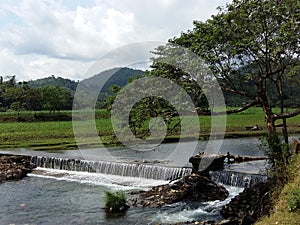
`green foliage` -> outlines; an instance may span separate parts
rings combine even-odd
[[[291,113],[284,115],[283,108],[288,105],[295,107],[299,105],[299,101],[288,100],[293,81],[288,74],[293,74],[294,78],[299,64],[300,41],[300,26],[299,19],[300,3],[296,0],[277,1],[267,0],[235,0],[220,9],[219,13],[213,16],[208,20],[204,22],[198,21],[194,21],[194,29],[183,33],[178,37],[171,39],[167,45],[158,47],[156,51],[157,57],[159,59],[166,57],[174,61],[174,56],[170,53],[174,48],[174,44],[188,48],[192,51],[200,56],[204,61],[204,65],[208,66],[219,83],[227,98],[227,103],[238,100],[238,105],[252,103],[260,106],[264,109],[267,126],[270,134],[276,133],[275,120],[282,119],[296,115]],[[192,77],[183,73],[179,70],[158,62],[154,58],[152,74],[156,74],[171,77],[179,83],[186,79],[190,82]],[[283,107],[281,112],[278,115],[273,112],[272,107],[276,105]],[[237,94],[241,98],[236,98]],[[299,109],[295,113],[299,113]]]
[[[43,78],[29,81],[27,85],[31,88],[36,88],[34,89],[41,88],[45,88],[51,86],[57,86],[59,87],[68,89],[69,91],[73,91],[73,93],[76,89],[78,82],[68,79],[60,77],[55,77],[53,74],[51,77]]]
[[[1,111],[14,110],[12,111],[31,110],[37,111],[42,110],[48,110],[52,112],[54,111],[70,109],[72,108],[72,104],[73,96],[70,90],[66,88],[57,86],[51,86],[51,84],[47,84],[49,85],[37,88],[30,87],[27,82],[22,82],[16,83],[16,76],[9,77],[6,79],[0,76],[0,105]],[[61,77],[61,79],[57,78],[59,80],[63,80]]]
[[[300,190],[299,188],[297,189],[292,189],[288,194],[287,198],[289,211],[294,212],[298,210],[299,208],[300,210]]]
[[[271,165],[270,169],[269,170],[269,174],[271,183],[275,189],[277,189],[281,190],[281,188],[288,180],[289,179],[288,174],[288,167],[291,154],[290,153],[289,147],[278,134],[273,134],[271,135],[269,134],[261,138],[261,147],[265,154],[268,158]]]
[[[105,191],[105,208],[111,212],[114,212],[123,211],[128,207],[126,204],[126,198],[125,193],[120,191],[116,192]]]
[[[277,134],[271,134],[273,135],[268,135],[261,137],[261,142],[266,156],[268,156],[268,157],[271,162],[273,166],[276,166],[278,164],[288,164],[288,160],[290,156],[289,147],[288,145],[284,143],[282,138]]]
[[[0,111],[15,110],[13,111],[28,110],[33,111],[48,110],[51,112],[63,110],[68,110],[72,109],[73,97],[77,87],[78,82],[52,75],[53,76],[31,81],[16,82],[16,76],[0,77]],[[105,71],[93,77],[91,84],[86,88],[91,89],[96,88],[92,85],[103,76],[112,75],[110,79],[107,81],[102,89],[97,102],[97,106],[108,108],[112,103],[117,90],[108,88],[112,85],[115,87],[121,87],[126,85],[129,79],[139,76],[143,76],[144,71],[127,68],[118,68]],[[103,102],[106,99],[107,97],[107,101]],[[97,92],[99,92],[98,88]]]
[[[57,86],[49,86],[47,87],[42,89],[42,94],[43,98],[42,99],[43,105],[43,109],[48,110],[51,112],[70,109],[72,108],[72,101],[73,97],[71,95],[65,88],[61,88]]]

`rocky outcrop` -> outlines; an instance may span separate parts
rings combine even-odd
[[[268,183],[260,183],[250,188],[245,188],[244,191],[234,198],[232,199],[230,203],[223,207],[221,211],[221,215],[225,218],[234,221],[238,221],[238,224],[244,225],[249,224],[254,224],[257,219],[268,214],[271,208],[270,198],[269,185]]]
[[[5,181],[11,181],[18,180],[23,178],[35,168],[35,166],[34,165],[30,163],[30,156],[9,155],[0,155],[0,183],[1,183]]]
[[[208,201],[219,200],[223,200],[227,198],[229,193],[223,186],[219,186],[208,178],[199,174],[194,173],[183,177],[175,183],[157,186],[154,187],[148,191],[141,192],[138,198],[133,199],[132,202],[133,205],[141,205],[145,207],[158,207],[167,204],[175,203],[181,201],[195,201],[199,202]]]

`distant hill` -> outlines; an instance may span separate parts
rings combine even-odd
[[[57,86],[65,88],[74,92],[76,89],[78,82],[68,79],[60,77],[55,77],[53,74],[52,76],[45,78],[34,80],[28,81],[28,86],[34,88],[38,88],[52,86]]]
[[[141,70],[139,70],[128,68],[114,68],[102,72],[93,76],[94,77],[89,78],[89,87],[91,88],[95,87],[97,91],[99,91],[97,88],[100,81],[104,81],[104,79],[109,78],[105,83],[102,89],[101,93],[109,94],[109,89],[111,85],[116,85],[122,87],[126,86],[127,83],[130,78],[134,78],[139,76],[143,76],[145,72]]]
[[[109,87],[114,84],[118,86],[123,87],[127,84],[129,79],[132,78],[139,76],[143,76],[145,72],[141,70],[137,70],[129,68],[113,68],[115,69],[110,69],[97,74],[92,77],[88,79],[86,79],[90,81],[88,87],[88,88],[97,88],[97,84],[96,87],[95,87],[95,83],[98,83],[99,80],[104,80],[101,78],[106,77],[110,77],[106,82],[102,89],[101,93],[104,94],[109,94]],[[68,79],[60,77],[55,77],[53,74],[52,76],[45,78],[29,81],[28,82],[28,86],[34,88],[44,87],[51,86],[57,86],[65,88],[75,93],[78,83],[79,82]]]

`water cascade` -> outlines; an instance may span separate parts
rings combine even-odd
[[[253,174],[237,172],[229,171],[212,171],[211,170],[210,175],[213,181],[224,184],[224,185],[228,185],[236,187],[250,187],[258,183],[262,182],[266,182],[268,178],[267,177],[266,175],[258,174]]]
[[[170,180],[175,179],[181,176],[190,174],[192,170],[191,168],[182,168],[166,167],[154,165],[148,165],[140,163],[129,163],[98,161],[92,161],[76,159],[62,158],[39,156],[32,156],[31,161],[33,163],[38,167],[53,169],[65,170],[74,171],[89,172],[98,173],[110,174],[122,176],[137,177],[160,180]]]

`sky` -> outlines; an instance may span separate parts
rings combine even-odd
[[[193,28],[193,20],[205,21],[213,14],[217,13],[217,7],[225,5],[229,0],[125,0],[20,0],[0,0],[0,76],[7,76],[16,75],[17,80],[33,80],[53,75],[80,81],[88,69],[97,59],[119,47],[137,42],[152,41],[164,42],[175,36],[179,36],[182,31],[186,31]]]

